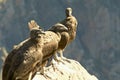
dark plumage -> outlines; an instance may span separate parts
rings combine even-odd
[[[65,12],[66,12],[66,17],[63,21],[59,22],[64,25],[68,28],[68,32],[70,37],[69,42],[68,40],[69,43],[75,39],[76,35],[76,31],[78,23],[76,18],[72,15],[72,9],[71,8],[67,8]]]
[[[64,26],[62,26],[58,24],[60,26],[55,27],[56,30],[52,30],[52,29],[49,31],[45,31],[44,42],[45,40],[44,45],[42,50],[43,54],[43,59],[42,63],[44,63],[41,65],[45,66],[46,61],[57,52],[60,40],[61,40],[61,36],[60,33],[63,32],[67,32],[68,30],[69,29]]]
[[[55,55],[55,59],[58,60],[57,54],[55,54],[59,51],[63,50],[67,44],[70,37],[69,36],[68,31],[61,31],[57,28],[62,27],[66,27],[67,29],[67,27],[60,23],[58,23],[54,25],[49,29],[49,31],[53,31],[54,32],[59,31],[61,36],[60,42],[57,44],[59,44],[57,50],[57,52],[53,55]]]
[[[30,32],[30,38],[29,38],[22,42],[18,45],[10,52],[5,61],[3,68],[2,76],[3,80],[13,80],[17,79],[22,80],[27,80],[29,77],[30,73],[34,74],[36,71],[36,69],[43,65],[48,59],[58,51],[60,52],[61,56],[61,58],[63,58],[62,53],[63,55],[63,50],[64,50],[67,44],[68,44],[75,39],[76,34],[77,22],[76,18],[73,16],[72,15],[72,10],[71,8],[67,8],[66,11],[66,18],[62,21],[56,24],[48,31],[43,32],[41,28],[40,30],[39,27],[36,23],[35,21],[30,21],[32,22],[28,24],[31,31]]]
[[[41,35],[44,35],[39,28],[40,27],[36,27],[36,28],[31,26],[29,22],[30,31],[31,29],[30,34],[30,38],[29,38],[22,42],[13,49],[9,54],[6,59],[3,67],[3,71],[2,76],[3,80],[28,80],[28,79],[30,72],[34,71],[35,68],[37,64],[42,62],[43,55],[42,53],[43,39]],[[31,23],[32,25],[32,22]]]
[[[68,28],[68,31],[66,32],[62,32],[60,33],[61,37],[61,39],[59,43],[58,52],[60,53],[60,57],[65,59],[63,56],[63,52],[65,48],[67,45],[68,44],[72,42],[75,38],[76,36],[76,32],[77,24],[78,24],[76,19],[72,14],[72,9],[71,8],[67,8],[65,12],[66,14],[66,18],[62,21],[56,24],[51,28],[48,30],[56,31],[56,27],[60,26],[58,25],[64,26]]]
[[[39,28],[35,21],[32,21],[28,24],[31,31],[30,32],[30,38],[29,38],[22,42],[18,45],[10,52],[5,61],[3,69],[3,75],[2,73],[3,80],[13,80],[17,79],[22,80],[27,80],[31,74],[31,72],[33,76],[37,70],[38,69],[41,67],[44,67],[42,66],[55,52],[56,54],[56,51],[58,47],[58,43],[60,42],[61,36],[59,32],[60,29],[61,33],[62,31],[66,31],[69,30],[65,27],[63,26],[58,28],[57,27],[58,31],[52,32],[54,31],[45,31],[45,32],[40,29]]]

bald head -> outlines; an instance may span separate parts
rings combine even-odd
[[[66,8],[65,14],[66,12],[66,17],[72,16],[72,8]]]

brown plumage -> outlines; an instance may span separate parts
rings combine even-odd
[[[30,26],[29,26],[31,31],[30,32],[30,38],[29,38],[22,42],[15,48],[10,52],[6,59],[3,67],[3,71],[2,76],[3,80],[27,80],[29,76],[29,73],[33,71],[34,71],[35,67],[37,64],[42,62],[43,55],[42,53],[42,49],[41,47],[43,46],[42,42],[43,44],[43,39],[41,35],[44,35],[38,27],[34,28]]]
[[[41,65],[47,61],[49,57],[51,57],[55,52],[56,54],[56,51],[58,47],[58,43],[60,42],[61,36],[59,32],[59,31],[60,30],[61,32],[62,30],[65,31],[69,30],[65,27],[61,27],[57,28],[59,29],[58,31],[55,32],[51,31],[41,31],[35,21],[30,21],[32,22],[28,24],[30,28],[31,32],[30,30],[30,38],[29,38],[22,42],[18,45],[10,52],[5,61],[5,63],[3,69],[3,75],[2,73],[3,80],[13,80],[17,79],[22,80],[26,80],[28,79],[31,72],[32,72],[33,76],[35,73],[37,68],[40,68]]]
[[[55,55],[55,60],[58,60],[57,54],[56,53],[63,50],[67,44],[69,39],[70,39],[68,32],[69,31],[60,31],[61,38],[59,44],[58,42],[59,46],[58,44],[57,52],[53,55]],[[63,25],[64,24],[58,23],[54,25],[48,30],[51,31],[56,32],[57,31],[59,27],[67,27]],[[62,55],[61,56],[62,58]]]
[[[76,19],[72,14],[72,9],[71,8],[67,8],[65,12],[66,14],[66,18],[62,21],[56,24],[51,28],[48,30],[51,30],[56,31],[56,27],[60,25],[62,26],[66,26],[68,28],[68,32],[62,32],[60,33],[61,37],[60,44],[59,42],[58,52],[60,53],[60,57],[64,59],[65,59],[63,56],[63,52],[65,48],[67,45],[68,44],[72,42],[75,38],[76,36],[76,32],[77,24],[78,24]]]
[[[69,43],[75,39],[76,35],[76,31],[78,23],[76,18],[72,15],[72,9],[71,8],[67,8],[65,12],[66,12],[66,17],[63,21],[59,22],[64,25],[68,28],[68,31],[70,38],[68,42]]]

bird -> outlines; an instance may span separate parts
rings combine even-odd
[[[44,31],[44,33],[43,38],[44,40],[43,44],[44,44],[42,48],[43,57],[42,64],[38,65],[37,66],[37,67],[41,66],[42,70],[41,68],[41,74],[45,75],[43,76],[48,76],[44,74],[44,68],[47,64],[49,58],[53,56],[51,55],[54,55],[57,51],[59,43],[61,39],[61,35],[60,34],[61,32],[65,32],[68,31],[68,28],[62,25],[57,24],[60,26],[57,26],[55,31],[50,30],[52,31]],[[34,26],[40,26],[36,23],[38,22],[33,21],[34,24],[37,24],[35,25],[31,25]],[[42,31],[42,28],[41,29]]]
[[[59,43],[57,44],[59,44],[57,50],[57,51],[54,55],[55,60],[59,61],[57,54],[58,51],[61,51],[61,49],[64,49],[67,44],[68,41],[70,37],[69,36],[68,31],[60,31],[59,28],[62,27],[66,27],[67,29],[67,27],[60,23],[58,23],[54,25],[53,24],[52,28],[51,28],[47,30],[55,32],[59,30],[60,32],[61,38]],[[62,57],[61,53],[60,56]]]
[[[55,29],[54,31],[54,29],[52,30],[53,29],[45,31],[45,34],[43,38],[44,38],[44,45],[42,50],[43,54],[43,58],[42,65],[43,67],[42,68],[45,66],[46,66],[47,63],[49,58],[50,58],[57,53],[58,48],[60,40],[61,40],[61,34],[59,33],[63,32],[67,32],[68,30],[68,28],[61,24],[56,24],[60,26],[56,26]],[[44,69],[41,70],[43,70],[42,74],[43,73],[44,74]]]
[[[68,9],[67,7],[65,11],[66,15],[66,18],[63,20],[59,22],[54,25],[49,29],[48,30],[56,31],[56,27],[62,25],[60,26],[64,26],[68,28],[68,31],[66,32],[62,32],[60,33],[61,37],[61,39],[59,43],[58,52],[59,54],[60,52],[60,57],[61,59],[60,59],[57,57],[57,54],[55,54],[55,60],[60,61],[62,61],[60,60],[63,59],[62,60],[65,60],[69,62],[69,60],[68,60],[63,56],[63,52],[67,45],[71,43],[75,38],[76,37],[76,33],[78,22],[76,18],[72,15],[72,8],[68,7]]]
[[[44,70],[42,70],[45,65],[45,64],[50,57],[54,54],[55,54],[59,44],[61,37],[60,33],[58,32],[61,31],[66,31],[69,29],[64,26],[58,28],[59,30],[55,32],[51,31],[44,31],[41,29],[39,29],[39,27],[37,23],[33,20],[32,21],[28,23],[28,24],[30,31],[30,38],[29,38],[25,40],[20,43],[15,47],[13,49],[9,54],[6,59],[3,67],[3,72],[2,74],[3,80],[25,80],[29,79],[29,80],[34,76],[38,69],[39,70],[41,68],[43,76],[44,74]]]
[[[48,59],[56,53],[59,45],[59,43],[61,39],[61,32],[67,32],[68,30],[68,28],[61,24],[56,24],[57,26],[50,30],[48,30],[44,32],[46,34],[43,36],[44,40],[44,45],[42,49],[43,57],[42,66],[41,64],[42,68],[45,67],[48,61]],[[43,70],[42,73],[43,75],[44,73],[44,69],[40,69]],[[38,24],[37,26],[39,26]]]
[[[43,39],[41,35],[45,35],[40,31],[42,30],[38,28],[40,27],[35,27],[37,28],[30,26],[30,22],[29,24],[30,32],[30,38],[29,38],[17,45],[17,47],[13,48],[13,49],[8,55],[6,59],[3,67],[2,77],[3,79],[1,80],[28,80],[30,73],[32,73],[32,70],[33,72],[37,64],[42,62],[43,55],[42,54]]]

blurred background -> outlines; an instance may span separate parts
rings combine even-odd
[[[12,49],[14,45],[19,43],[25,39],[29,37],[29,31],[27,23],[31,20],[33,19],[45,30],[46,30],[53,25],[58,22],[64,19],[65,17],[65,9],[70,6],[73,10],[73,15],[77,18],[79,25],[78,23],[77,34],[76,39],[67,47],[64,53],[65,57],[73,59],[78,61],[87,69],[89,73],[94,75],[98,77],[99,80],[120,80],[120,0],[0,0],[0,47],[5,47],[9,53]],[[0,52],[0,56],[4,55],[3,54],[1,50]],[[0,65],[2,66],[2,61],[0,61]]]

